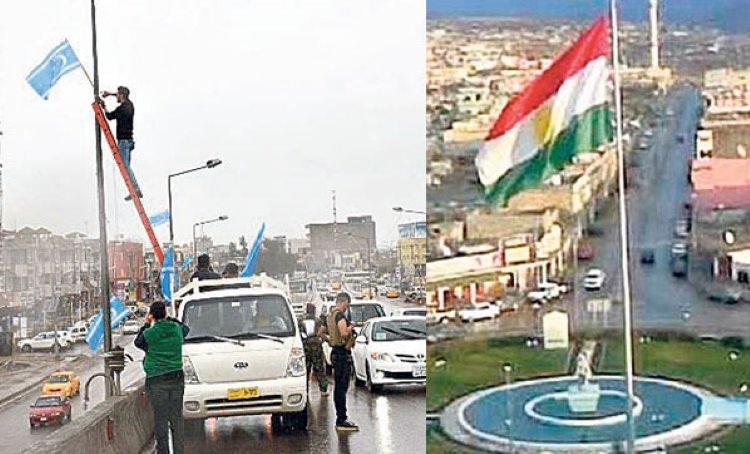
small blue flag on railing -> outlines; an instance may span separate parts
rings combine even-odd
[[[156,227],[163,224],[167,223],[169,220],[169,210],[164,210],[164,211],[154,214],[149,217],[149,221],[153,227]]]
[[[185,271],[193,260],[193,256],[191,255],[187,255],[183,261],[181,268],[182,271]]]
[[[85,339],[92,351],[96,351],[102,346],[104,335],[104,320],[101,308],[92,321],[87,335]],[[131,311],[116,296],[112,296],[110,300],[110,327],[114,328],[127,318]]]
[[[172,245],[165,252],[161,272],[160,281],[162,295],[165,301],[172,302],[175,274],[175,270],[174,266],[175,262],[174,257],[174,250]]]
[[[81,66],[79,61],[75,53],[69,43],[66,39],[52,50],[40,64],[27,76],[26,80],[39,96],[46,100],[51,89],[63,75]]]
[[[248,277],[252,275],[254,271],[260,251],[262,244],[263,236],[265,228],[265,223],[262,223],[255,240],[245,259],[245,265],[243,269],[240,274],[240,277]]]

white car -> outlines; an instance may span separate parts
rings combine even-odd
[[[83,324],[74,326],[70,329],[70,336],[74,342],[80,342],[84,341],[88,333],[88,330],[84,322]]]
[[[141,323],[139,321],[135,320],[128,320],[123,324],[122,329],[122,334],[137,334],[141,327]]]
[[[671,250],[671,254],[674,256],[682,256],[687,255],[688,251],[688,247],[686,243],[682,242],[675,242],[672,246]]]
[[[408,308],[399,308],[392,311],[390,315],[393,317],[404,316],[410,316],[427,317],[427,309],[422,307],[410,307]]]
[[[431,310],[427,312],[426,319],[427,324],[446,324],[452,322],[456,317],[456,310],[441,311]]]
[[[675,225],[674,233],[675,237],[680,238],[687,238],[689,235],[689,224],[687,220],[679,220]]]
[[[386,315],[384,310],[381,304],[375,301],[369,300],[352,300],[349,309],[348,317],[354,326],[355,333],[359,334],[361,329],[368,320],[373,318],[382,317]],[[327,342],[323,342],[322,348],[327,368],[332,367],[331,356],[331,347]],[[328,309],[326,313],[335,305],[335,301]]]
[[[499,314],[499,308],[488,303],[478,303],[478,304],[466,306],[465,308],[459,310],[459,316],[463,322],[474,322],[480,320],[491,320]]]
[[[415,383],[426,383],[426,328],[425,319],[421,317],[381,317],[371,319],[366,323],[356,341],[352,354],[354,366],[355,384],[361,385],[366,383],[369,390],[374,393],[379,390],[385,385]]]
[[[532,302],[555,299],[559,298],[563,294],[567,292],[567,286],[549,282],[539,283],[536,290],[532,291],[527,294],[528,299]]]
[[[58,330],[58,334],[64,338],[68,345],[68,346],[72,346],[75,342],[75,341],[72,336],[71,332],[71,328],[67,328],[69,329],[62,330]]]
[[[191,282],[176,293],[177,318],[191,328],[183,344],[183,369],[185,376],[185,387],[183,401],[183,414],[188,432],[203,431],[203,423],[207,418],[251,415],[270,414],[272,428],[306,430],[308,422],[307,372],[302,337],[284,283],[262,275],[245,278],[217,279]]]
[[[55,337],[54,332],[43,332],[30,339],[23,339],[18,342],[19,349],[24,352],[30,352],[34,350],[50,350],[54,349],[55,341]],[[58,331],[57,342],[60,348],[67,348],[69,344],[65,338]]]
[[[584,279],[583,285],[586,290],[593,291],[598,291],[603,287],[606,276],[605,272],[599,269],[590,269],[587,273]]]

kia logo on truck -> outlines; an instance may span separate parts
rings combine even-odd
[[[247,368],[248,367],[248,363],[246,362],[237,362],[234,364],[234,368],[241,369]]]

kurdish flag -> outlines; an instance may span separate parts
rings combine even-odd
[[[608,18],[602,17],[580,36],[574,45],[557,58],[548,69],[531,82],[514,98],[508,103],[494,124],[475,162],[487,201],[504,205],[513,194],[538,185],[544,180],[562,169],[577,153],[590,151],[612,140],[612,115],[608,106],[611,94],[608,86],[609,74],[607,59],[610,51]]]

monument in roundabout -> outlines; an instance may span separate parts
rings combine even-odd
[[[628,428],[626,409],[628,400],[625,381],[622,376],[593,374],[589,354],[578,353],[575,375],[542,378],[511,383],[478,391],[455,400],[444,409],[440,416],[440,425],[445,434],[459,443],[487,451],[535,453],[588,453],[623,452]],[[637,451],[654,450],[701,439],[727,425],[736,424],[750,424],[750,404],[747,399],[721,397],[694,385],[662,378],[636,377],[634,383],[633,421],[635,426]]]
[[[596,413],[601,392],[599,385],[591,382],[592,376],[591,368],[589,362],[584,353],[579,353],[577,360],[577,369],[576,374],[579,380],[578,382],[569,386],[567,398],[570,410],[574,413]]]

